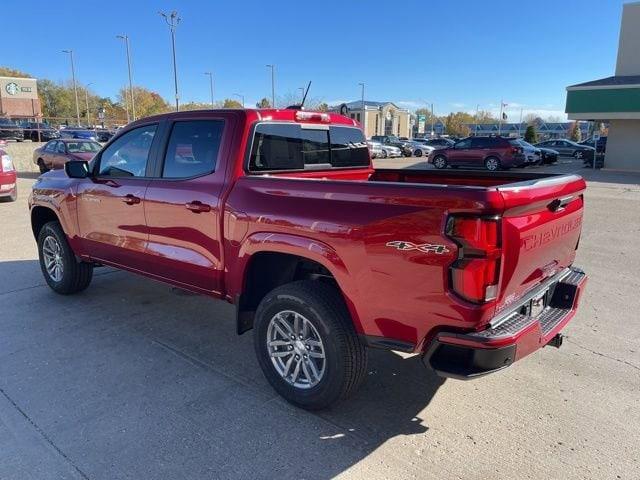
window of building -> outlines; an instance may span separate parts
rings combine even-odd
[[[197,120],[195,121],[181,121],[174,124],[165,157],[162,177],[167,178],[188,178],[206,174],[215,171],[224,125],[224,120]]]

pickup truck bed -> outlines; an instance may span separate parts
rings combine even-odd
[[[365,377],[365,346],[421,353],[426,364],[445,377],[470,378],[497,370],[547,344],[560,344],[558,333],[573,316],[586,276],[572,265],[581,233],[585,183],[579,176],[504,172],[373,170],[362,134],[352,120],[334,114],[273,110],[181,112],[142,120],[125,128],[88,164],[67,164],[65,171],[47,173],[36,182],[30,201],[34,234],[38,240],[44,277],[56,292],[71,293],[87,287],[94,264],[112,265],[203,294],[225,299],[237,306],[237,329],[240,334],[253,329],[259,364],[276,390],[293,403],[309,408],[322,408],[345,396]],[[127,137],[143,131],[149,154],[144,175],[121,176],[130,157],[141,149],[139,140],[133,150],[126,150]],[[65,271],[81,272],[66,283],[52,281],[45,245],[67,245],[72,257],[60,256]],[[205,121],[222,130],[216,135],[182,135],[173,159],[173,129]],[[163,178],[163,165],[170,161],[191,173],[183,178]],[[101,169],[101,162],[112,162],[113,150],[125,152],[110,171]],[[193,177],[203,159],[213,159],[214,169]]]

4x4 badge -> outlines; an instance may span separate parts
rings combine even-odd
[[[431,253],[442,254],[447,253],[450,251],[447,247],[443,245],[431,244],[427,243],[421,244],[415,244],[411,242],[405,241],[391,241],[386,244],[386,246],[395,248],[403,251],[418,250],[427,253]]]

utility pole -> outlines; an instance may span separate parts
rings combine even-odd
[[[271,97],[272,108],[276,108],[275,103],[275,65],[273,64],[269,64],[265,66],[271,69],[271,88],[272,92]]]
[[[521,108],[520,116],[520,120],[518,128],[518,136],[521,137],[521,130],[523,118],[523,108]]]
[[[87,124],[88,128],[91,125],[90,120],[90,114],[88,98],[88,87],[94,83],[88,83],[85,87],[85,96],[86,110]]]
[[[132,74],[130,52],[130,48],[129,37],[126,35],[118,35],[115,37],[125,41],[126,47],[126,51],[128,70],[129,89],[131,109],[132,113],[132,118],[134,122],[136,119],[135,104],[132,80]],[[128,108],[127,110],[127,116],[128,114]]]
[[[479,120],[479,104],[477,104],[476,108],[475,121],[476,125],[475,126],[475,136],[478,136],[478,130],[479,124],[478,126]]]
[[[209,76],[210,89],[210,93],[211,107],[214,108],[214,92],[213,73],[211,72],[204,72],[204,76],[205,75]]]
[[[501,130],[503,119],[503,109],[506,104],[504,104],[503,99],[501,99],[500,104],[500,110],[499,127],[498,136],[502,135],[501,134]]]
[[[174,81],[175,97],[176,111],[179,111],[179,101],[178,86],[177,71],[176,60],[175,37],[175,31],[181,19],[176,11],[173,11],[168,15],[162,12],[158,12],[165,20],[165,21],[170,28],[171,33],[173,62]]]
[[[80,120],[79,105],[77,87],[75,75],[75,70],[73,54],[73,50],[64,50],[61,52],[70,54],[71,69],[72,73],[72,79],[74,91],[75,99],[76,110],[77,120],[77,126],[80,127]]]
[[[235,93],[232,95],[239,97],[241,100],[242,104],[242,108],[245,108],[245,96],[243,94]]]
[[[362,118],[362,129],[366,137],[366,121],[365,100],[365,83],[363,82],[359,82],[361,83],[357,84],[361,86],[361,96]]]
[[[435,104],[431,103],[431,136],[432,138],[435,134],[435,128],[434,130],[435,122],[434,109],[434,105]]]

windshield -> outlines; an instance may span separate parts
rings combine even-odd
[[[95,153],[99,151],[101,147],[98,143],[94,142],[90,142],[67,142],[67,151],[70,153]]]

